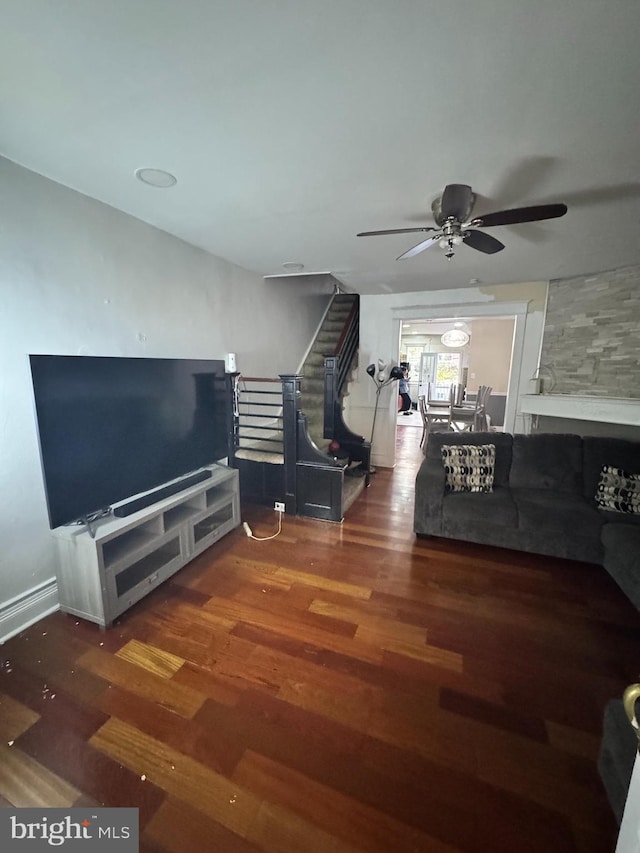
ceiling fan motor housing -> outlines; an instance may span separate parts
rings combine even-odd
[[[460,222],[464,222],[469,218],[475,202],[475,195],[469,185],[451,184],[446,186],[444,192],[433,201],[431,207],[433,215],[437,225],[443,226],[447,220],[452,218]]]

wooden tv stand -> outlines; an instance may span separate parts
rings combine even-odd
[[[124,518],[109,516],[94,522],[95,539],[91,536],[86,526],[72,525],[56,528],[52,532],[56,540],[58,561],[57,582],[61,610],[92,621],[103,627],[109,626],[121,614],[203,551],[240,524],[238,471],[222,465],[208,466],[211,477]]]

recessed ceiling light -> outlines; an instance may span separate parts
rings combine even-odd
[[[286,262],[281,265],[285,269],[289,272],[301,272],[304,268],[304,264],[297,262]]]
[[[163,170],[148,168],[140,168],[135,171],[135,176],[142,182],[148,185],[158,188],[168,188],[173,186],[178,182],[175,176]]]

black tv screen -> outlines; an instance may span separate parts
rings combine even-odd
[[[46,355],[30,355],[41,456],[50,524],[52,528],[83,518],[128,498],[227,457],[227,418],[229,405],[226,389],[224,360],[203,360]]]

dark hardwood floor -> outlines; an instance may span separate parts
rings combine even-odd
[[[602,568],[444,540],[416,540],[412,532],[413,482],[421,457],[418,429],[399,427],[397,469],[379,470],[342,525],[285,517],[279,538],[255,543],[236,530],[122,617],[110,631],[57,612],[3,645],[0,684],[0,801],[4,806],[139,806],[142,851],[280,852],[386,851],[509,851],[613,851],[618,833],[595,767],[604,704],[637,678],[640,667],[640,617]],[[257,535],[269,535],[277,526],[274,511],[250,507],[243,513]]]

